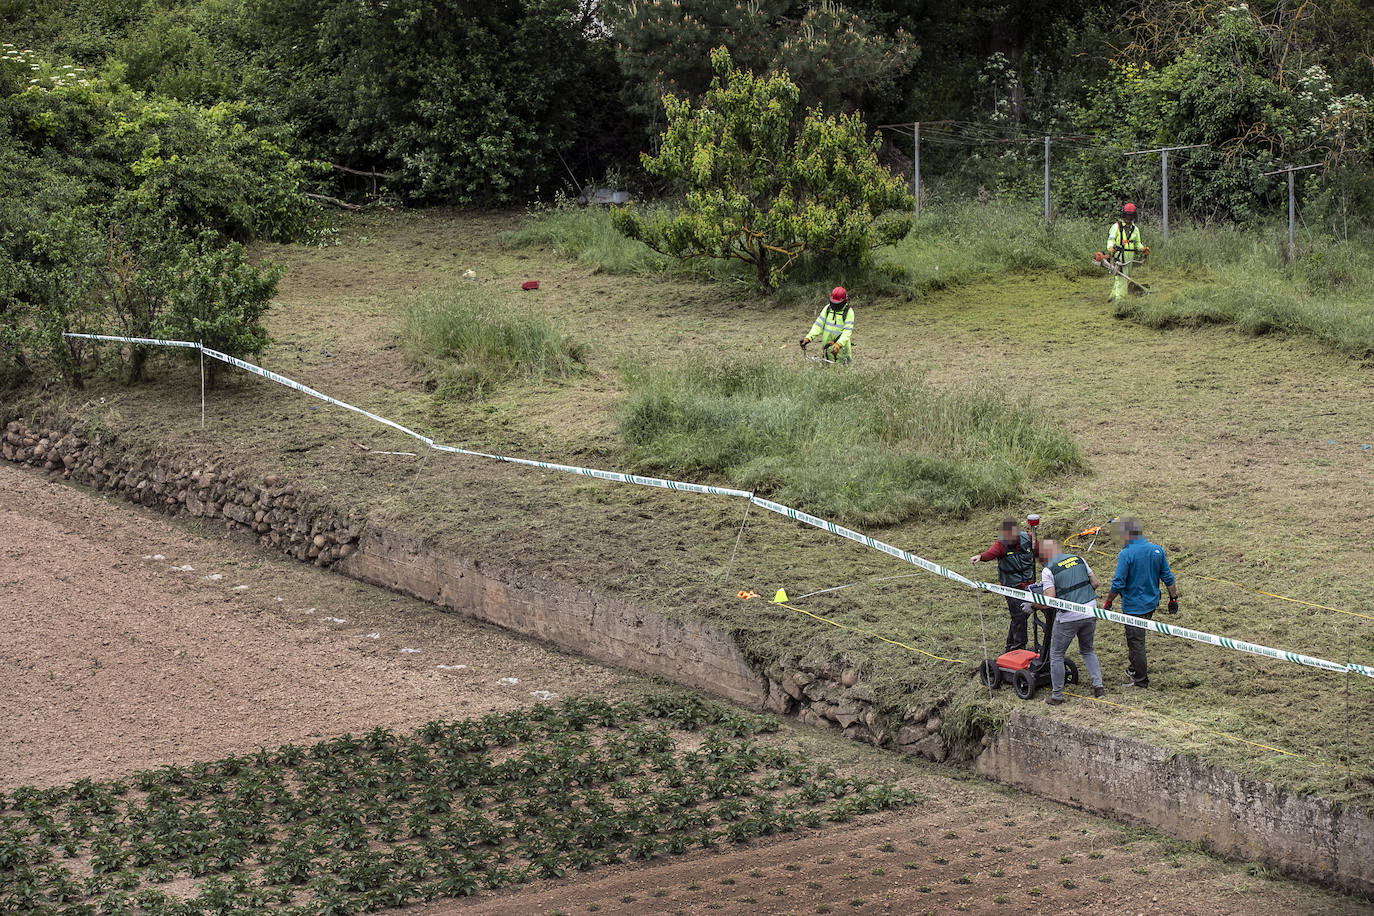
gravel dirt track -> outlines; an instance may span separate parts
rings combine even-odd
[[[528,705],[536,692],[624,695],[646,682],[388,593],[267,553],[203,524],[183,524],[0,464],[0,632],[0,789],[111,777],[167,763],[185,763],[384,726],[398,729]],[[609,868],[504,892],[405,908],[406,914],[509,913],[881,913],[1286,914],[1366,912],[1360,902],[1213,859],[1188,846],[821,733],[789,727],[778,739],[801,743],[816,757],[921,791],[927,800],[915,808],[750,844]]]

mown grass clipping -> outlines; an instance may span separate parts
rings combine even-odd
[[[690,362],[674,366],[631,370],[626,377],[631,393],[619,423],[630,461],[637,471],[685,476],[723,475],[731,482],[826,517],[852,524],[889,524],[920,515],[953,515],[1010,504],[1038,478],[1085,467],[1078,445],[1045,414],[997,394],[936,390],[915,373],[881,369],[833,369],[737,359],[728,363]]]
[[[545,317],[523,309],[509,297],[469,281],[413,299],[406,308],[404,341],[407,358],[424,372],[437,397],[444,399],[481,399],[503,382],[519,379],[535,381],[568,377],[584,370],[586,346],[564,333]]]

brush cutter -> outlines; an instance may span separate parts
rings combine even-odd
[[[1151,292],[1148,287],[1126,274],[1109,256],[1102,252],[1096,252],[1093,256],[1094,263],[1105,268],[1116,277],[1123,278],[1140,290],[1143,295]],[[1130,263],[1143,263],[1143,261],[1134,261]]]
[[[804,359],[827,366],[833,366],[845,364],[838,356],[832,356],[829,347],[822,347],[822,356],[817,356],[807,352],[807,344],[801,344],[801,353]],[[852,364],[852,354],[850,361]]]
[[[1092,537],[1085,551],[1090,552],[1096,539],[1107,526],[1118,521],[1117,517],[1112,517],[1102,524],[1086,528],[1075,535],[1076,538]]]

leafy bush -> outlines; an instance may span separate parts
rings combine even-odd
[[[236,356],[260,353],[266,338],[260,321],[280,274],[274,267],[250,268],[234,239],[296,239],[311,231],[317,209],[302,195],[303,168],[279,148],[256,137],[240,122],[236,106],[222,105],[209,109],[137,93],[122,85],[90,78],[72,65],[55,66],[32,52],[10,51],[0,58],[0,225],[0,332],[9,346],[0,366],[0,380],[13,385],[41,361],[76,385],[83,381],[92,347],[62,336],[69,331],[123,332],[127,336],[148,337],[171,332],[203,337]],[[125,350],[124,377],[134,382],[143,376],[148,350],[134,346]]]
[[[710,56],[715,77],[700,103],[665,95],[668,122],[656,156],[642,156],[646,170],[671,182],[686,195],[679,209],[645,211],[626,208],[616,210],[616,226],[626,235],[675,258],[737,259],[753,267],[760,288],[775,290],[803,254],[820,255],[837,266],[868,266],[873,248],[900,239],[910,227],[904,184],[877,163],[878,142],[857,116],[826,117],[815,109],[798,118],[798,88],[785,74],[758,77],[735,68],[723,47]]]
[[[1284,178],[1262,174],[1290,163],[1345,159],[1348,173],[1339,182],[1346,191],[1368,192],[1346,180],[1361,171],[1369,146],[1370,100],[1361,94],[1340,94],[1322,65],[1294,66],[1291,30],[1272,28],[1259,9],[1244,4],[1197,8],[1196,31],[1170,57],[1153,66],[1147,61],[1118,60],[1111,75],[1092,88],[1074,119],[1077,129],[1114,142],[1074,154],[1059,170],[1063,198],[1080,207],[1106,213],[1126,200],[1159,193],[1159,169],[1156,157],[1126,162],[1119,154],[1129,149],[1199,144],[1203,147],[1178,154],[1171,180],[1171,193],[1195,219],[1253,222],[1283,200]],[[1333,206],[1344,214],[1349,204]]]
[[[248,262],[243,247],[235,242],[220,247],[208,233],[185,247],[173,268],[173,281],[160,325],[160,337],[198,341],[206,346],[234,356],[252,357],[260,355],[270,341],[262,321],[284,270],[270,263],[258,268]],[[213,384],[222,364],[217,360],[206,360],[207,383]]]
[[[1025,404],[1007,404],[1004,398],[934,390],[913,373],[872,370],[834,370],[760,362],[734,361],[726,364],[698,363],[632,372],[627,380],[631,393],[620,422],[630,461],[640,470],[680,475],[722,474],[739,486],[754,489],[828,517],[855,523],[889,524],[917,515],[961,514],[976,508],[994,508],[1012,501],[1037,477],[1083,468],[1082,455],[1069,436]]]
[[[509,300],[473,283],[463,283],[445,290],[423,295],[406,306],[405,350],[412,363],[425,370],[439,398],[481,398],[501,381],[516,378],[535,380],[566,377],[581,371],[587,347],[562,333],[547,318],[516,308]]]

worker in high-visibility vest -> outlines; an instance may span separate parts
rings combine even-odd
[[[1135,265],[1144,262],[1151,250],[1142,243],[1139,228],[1135,221],[1137,213],[1134,203],[1125,203],[1119,219],[1112,224],[1105,253],[1119,273],[1115,280],[1111,297],[1113,301],[1124,298],[1130,290],[1139,294],[1139,288],[1128,280]]]
[[[830,296],[829,301],[818,316],[809,331],[800,341],[800,346],[804,349],[815,339],[822,343],[823,354],[827,361],[849,363],[852,359],[851,341],[854,322],[854,314],[844,287],[835,287]]]

